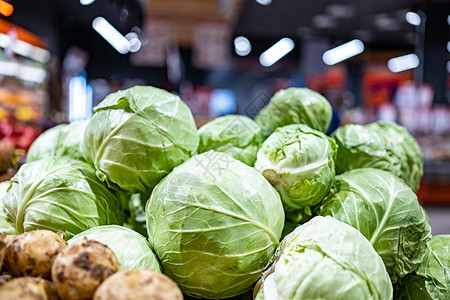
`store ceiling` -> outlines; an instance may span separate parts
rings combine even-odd
[[[420,8],[430,2],[445,2],[449,0],[304,0],[274,0],[267,6],[261,5],[255,0],[97,0],[89,6],[81,6],[79,0],[54,1],[50,0],[10,0],[16,7],[14,14],[7,19],[45,37],[51,28],[55,28],[58,23],[64,27],[57,29],[64,31],[65,26],[73,26],[90,34],[92,20],[99,15],[103,16],[125,34],[136,24],[142,24],[142,20],[150,16],[165,16],[171,23],[177,40],[183,45],[189,45],[191,42],[193,19],[221,19],[231,23],[234,28],[233,35],[240,35],[269,44],[285,36],[295,39],[308,39],[316,37],[330,39],[332,44],[355,38],[359,38],[374,47],[395,48],[412,48],[414,44],[414,27],[406,22],[404,15],[407,10]],[[52,19],[52,26],[48,26],[45,33],[43,29],[48,19]],[[128,13],[122,11],[124,6],[130,7]]]

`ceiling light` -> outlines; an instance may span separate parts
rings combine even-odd
[[[323,62],[328,65],[333,65],[359,54],[364,51],[364,45],[362,41],[357,39],[351,41],[329,50],[324,53],[322,57]]]
[[[419,59],[417,55],[415,54],[409,54],[407,55],[406,55],[390,59],[387,64],[390,71],[394,72],[395,73],[411,69],[417,68],[419,65]]]
[[[97,17],[92,21],[92,26],[97,32],[121,54],[125,54],[129,52],[129,43],[127,39],[105,19],[102,17]]]
[[[234,41],[235,51],[239,56],[244,56],[248,55],[251,51],[252,48],[250,43],[248,39],[242,36],[237,36]]]
[[[293,50],[294,46],[294,42],[289,38],[285,37],[276,43],[271,47],[261,54],[259,60],[262,66],[268,67],[272,65],[291,51]]]
[[[418,14],[414,12],[407,12],[405,16],[406,17],[406,21],[410,24],[415,26],[419,26],[421,22],[421,18],[420,18],[419,14]]]
[[[81,4],[86,6],[87,5],[88,5],[92,4],[95,0],[80,0],[80,2]]]
[[[255,1],[262,5],[268,5],[273,1],[271,0],[257,0]]]
[[[128,49],[130,52],[136,52],[140,50],[142,44],[137,33],[135,32],[131,32],[126,35],[125,36],[125,37],[128,41],[129,42]]]

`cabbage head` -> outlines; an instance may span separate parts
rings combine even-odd
[[[148,86],[136,86],[109,95],[94,109],[94,113],[84,135],[83,154],[87,161],[94,164],[97,176],[111,187],[118,187],[127,192],[148,194],[161,178],[168,174],[174,167],[182,163],[196,153],[198,145],[198,132],[192,115],[188,107],[183,103],[179,97],[164,90]]]
[[[370,168],[362,168],[346,172],[336,177],[336,184],[320,208],[318,215],[329,215],[358,229],[371,243],[383,260],[390,275],[393,283],[416,269],[421,263],[425,254],[427,240],[431,237],[431,228],[426,216],[418,201],[416,194],[399,178],[386,171]]]
[[[322,217],[318,216],[298,227],[290,234],[283,239],[271,267],[265,272],[255,288],[255,300],[338,299],[392,299],[393,293],[392,285],[382,260],[364,236],[354,228],[331,217]]]
[[[397,300],[433,300],[450,299],[450,235],[435,235],[428,242],[424,259],[415,272],[405,277],[397,284],[395,294]]]
[[[412,190],[417,191],[423,174],[423,154],[416,140],[408,132],[405,128],[398,124],[379,121],[366,125],[357,125],[351,124],[338,128],[332,135],[338,146],[336,165],[336,173],[340,174],[349,170],[360,168],[376,168],[391,172],[405,181]]]
[[[218,118],[202,126],[199,130],[199,143],[198,152],[201,153],[211,150],[227,153],[234,158],[252,167],[256,159],[256,154],[259,148],[266,137],[266,132],[261,126],[251,119],[245,116],[239,115],[226,115]]]
[[[322,133],[302,124],[294,124],[278,128],[264,142],[258,152],[255,167],[280,193],[286,213],[286,218],[298,223],[306,221],[312,215],[310,207],[320,204],[334,183],[335,173],[334,157],[336,150],[333,140]]]
[[[89,123],[89,119],[85,121],[80,121],[69,124],[61,124],[47,130],[38,137],[33,143],[27,153],[27,162],[35,161],[44,158],[55,156],[65,156],[76,159],[85,161],[81,152],[81,145],[83,138],[85,129]]]
[[[115,254],[120,264],[120,270],[133,269],[145,269],[149,268],[158,272],[162,272],[156,256],[153,252],[150,245],[144,236],[128,228],[116,225],[105,225],[92,228],[76,235],[68,241],[69,245],[85,237],[92,240],[95,240],[108,246]]]
[[[93,227],[108,224],[122,224],[124,218],[120,200],[101,182],[96,177],[92,166],[84,162],[63,157],[51,157],[22,165],[18,172],[11,180],[11,184],[3,200],[4,208],[8,219],[19,234],[25,232],[37,229],[44,229],[55,231],[61,230],[65,232],[67,238]]]
[[[7,220],[5,212],[3,208],[3,198],[5,197],[8,186],[9,188],[10,182],[8,181],[3,181],[5,182],[0,182],[0,233],[6,234],[9,235],[16,235],[17,233],[15,229]]]
[[[272,256],[278,246],[284,222],[284,214],[281,201],[275,189],[254,169],[224,153],[211,151],[193,157],[183,164],[177,167],[156,186],[146,206],[148,234],[149,240],[160,259],[164,273],[173,279],[185,293],[191,296],[213,299],[222,299],[235,296],[249,290],[269,264]]]
[[[306,88],[288,88],[275,93],[268,104],[261,110],[255,118],[255,121],[263,127],[269,132],[273,132],[276,128],[291,124],[305,124],[316,130],[326,133],[330,125],[332,118],[332,108],[327,99],[318,93]]]

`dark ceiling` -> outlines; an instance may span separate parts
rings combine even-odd
[[[283,36],[296,37],[303,39],[308,39],[314,37],[323,37],[331,39],[331,42],[337,42],[358,38],[376,47],[392,47],[396,48],[411,47],[414,41],[413,37],[414,27],[406,22],[405,13],[409,10],[416,10],[421,8],[425,5],[425,1],[417,0],[337,0],[317,0],[311,1],[289,0],[273,0],[271,4],[266,6],[259,4],[254,0],[250,0],[245,2],[242,12],[236,27],[236,34],[260,39],[264,38],[277,39]]]

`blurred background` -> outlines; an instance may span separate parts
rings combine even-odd
[[[139,84],[153,85],[179,94],[192,110],[198,126],[220,115],[236,113],[254,117],[277,90],[294,86],[310,88],[323,94],[332,104],[334,111],[332,128],[349,123],[365,124],[377,120],[395,121],[406,127],[421,145],[425,160],[425,173],[418,196],[430,215],[434,234],[450,233],[450,1],[446,0],[219,0],[0,0],[0,140],[9,143],[0,145],[0,153],[14,150],[18,157],[25,156],[29,146],[42,131],[55,125],[89,118],[93,108],[109,93]],[[10,170],[3,174],[0,180],[8,179],[14,173]]]

